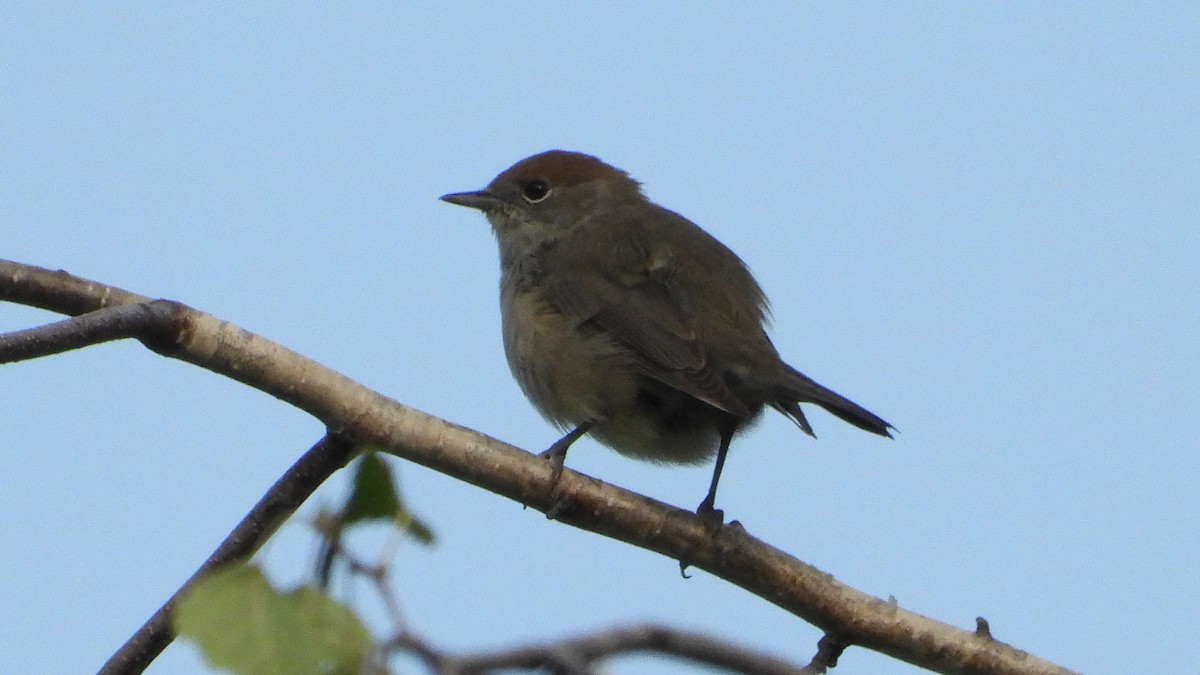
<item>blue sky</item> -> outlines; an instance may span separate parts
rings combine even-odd
[[[1192,3],[875,3],[730,5],[694,11],[669,3],[315,4],[7,4],[0,16],[0,255],[197,306],[310,356],[402,402],[535,451],[557,438],[511,382],[500,347],[495,244],[482,216],[437,201],[442,193],[479,188],[517,159],[551,147],[587,151],[631,172],[650,197],[698,222],[745,258],[773,301],[773,339],[792,365],[889,419],[901,433],[888,443],[814,410],[815,442],[773,413],[733,446],[718,503],[752,532],[862,590],[963,628],[983,614],[998,638],[1086,673],[1193,672],[1200,588],[1200,358],[1200,105],[1200,10]],[[0,509],[2,672],[53,673],[93,671],[179,585],[262,492],[322,432],[318,423],[261,393],[123,342],[0,369]],[[400,549],[396,585],[413,627],[447,648],[479,649],[648,619],[708,630],[804,663],[814,652],[818,630],[702,572],[684,582],[672,561],[545,520],[540,514],[416,466],[400,464],[403,490],[442,538],[435,550]],[[587,441],[570,454],[572,468],[689,509],[705,494],[710,468],[670,469],[631,461]],[[314,554],[310,532],[292,523],[262,556],[280,584],[302,579]],[[835,673],[917,673],[917,669],[862,650],[849,650]],[[172,645],[150,673],[205,673],[193,649]],[[46,313],[0,304],[0,331],[52,320]],[[613,673],[668,672],[656,660],[617,661]],[[304,512],[344,494],[340,476]],[[378,533],[360,538],[364,553],[380,546]]]

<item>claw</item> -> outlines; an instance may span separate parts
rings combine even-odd
[[[714,508],[712,499],[706,498],[697,509],[696,514],[703,524],[706,531],[710,536],[715,534],[724,525],[724,511]]]

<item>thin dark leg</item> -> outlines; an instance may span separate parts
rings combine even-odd
[[[585,421],[569,432],[544,451],[539,454],[540,457],[548,459],[552,462],[551,486],[556,485],[561,475],[565,461],[565,457],[570,446],[594,427],[595,421]]]
[[[713,475],[709,490],[705,498],[697,509],[697,514],[702,516],[708,514],[717,513],[715,506],[715,498],[718,484],[732,439],[737,427],[737,420],[733,418],[731,422],[722,425],[720,431],[721,437]]]

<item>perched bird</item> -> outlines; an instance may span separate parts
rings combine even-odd
[[[714,512],[716,490],[732,438],[770,404],[810,435],[814,433],[799,404],[809,402],[866,431],[890,438],[891,425],[868,410],[816,382],[785,363],[764,331],[766,298],[745,264],[729,248],[687,219],[646,199],[636,181],[620,170],[586,154],[554,150],[528,157],[501,173],[483,190],[444,195],[441,200],[484,212],[499,243],[504,348],[511,371],[525,394],[546,419],[569,432],[542,454],[553,459],[559,472],[570,444],[586,433],[626,456],[662,463],[697,464],[717,456],[709,491],[697,510],[701,514]]]

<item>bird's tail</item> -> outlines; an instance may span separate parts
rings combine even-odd
[[[802,403],[814,403],[843,420],[866,431],[890,438],[893,427],[886,421],[845,397],[827,388],[785,364],[786,371],[782,382],[777,388],[777,399],[771,404],[790,418],[804,431],[810,435],[816,436],[798,404]]]

